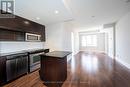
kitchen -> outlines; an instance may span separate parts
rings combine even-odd
[[[1,72],[1,83],[7,82],[11,80],[15,79],[21,75],[26,74],[28,72],[32,72],[32,71],[37,69],[41,66],[39,65],[40,63],[40,59],[35,60],[35,59],[32,58],[34,57],[38,57],[39,52],[40,53],[43,53],[44,51],[41,47],[41,51],[40,49],[37,49],[33,50],[35,49],[29,50],[30,49],[25,50],[21,49],[20,46],[20,45],[18,46],[20,49],[16,51],[12,49],[16,49],[13,46],[11,50],[11,47],[7,47],[5,48],[1,43],[1,51],[3,52],[1,52],[0,56],[2,57],[1,60],[2,61],[1,64],[2,67],[0,68],[2,69]],[[0,40],[2,41],[6,41],[8,42],[4,42],[4,44],[5,46],[5,43],[9,43],[9,41],[15,41],[13,42],[20,41],[29,41],[31,40],[38,41],[40,42],[42,38],[41,39],[41,34],[33,34],[33,35],[28,32],[31,32],[32,34],[31,30],[27,31],[23,31],[24,27],[24,26],[29,29],[31,29],[30,26],[31,28],[30,24],[29,26],[27,25],[26,27],[26,22],[30,23],[27,20],[17,16],[17,18],[13,19],[12,20],[7,18],[8,19],[1,19],[0,21],[1,27],[0,32],[1,32],[0,36]],[[21,21],[21,27],[16,27],[16,26],[20,24]],[[2,51],[2,46],[6,52],[5,54],[3,50]],[[32,23],[39,26],[39,25],[35,23],[30,21]],[[7,50],[6,49],[6,48],[10,50],[10,51]],[[15,52],[9,52],[11,51],[13,50],[13,51]],[[27,47],[23,44],[25,47],[25,48]],[[8,25],[9,23],[10,25],[10,26]],[[11,46],[10,43],[9,46]],[[7,28],[2,28],[5,27]],[[39,29],[41,28],[36,28]],[[17,45],[18,45],[18,44],[14,44]],[[23,28],[22,26],[23,24]],[[19,21],[19,24],[18,23]],[[16,25],[13,25],[14,24]],[[44,29],[44,26],[43,27]]]
[[[39,70],[41,67],[42,66],[40,62],[41,58],[41,55],[45,55],[50,52],[50,53],[52,53],[56,51],[51,52],[49,50],[51,49],[47,48],[44,48],[44,44],[46,40],[46,34],[45,30],[46,30],[44,25],[40,24],[22,17],[16,15],[12,15],[15,17],[13,18],[0,18],[0,56],[0,84],[1,86],[6,85],[6,84],[18,79],[18,78],[22,77]],[[70,52],[66,54],[63,53],[59,54],[62,51],[58,51],[58,55],[62,55],[66,57],[66,55],[71,54]],[[57,55],[57,51],[55,55],[53,55],[53,56]],[[65,58],[65,61],[67,61],[67,58]],[[49,81],[51,80],[47,80],[45,81]],[[64,65],[67,66],[67,65],[68,64]],[[51,69],[50,66],[49,69]],[[67,67],[65,68],[67,69]],[[65,71],[67,72],[67,70]],[[42,73],[41,74],[42,76]],[[66,80],[66,77],[65,78]]]

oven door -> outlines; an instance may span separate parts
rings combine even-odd
[[[32,66],[40,63],[40,54],[42,53],[37,53],[35,54],[30,54],[30,66]]]
[[[29,71],[31,72],[39,68],[40,68],[40,54],[43,54],[44,52],[40,53],[31,54],[29,55],[30,65],[30,70]]]

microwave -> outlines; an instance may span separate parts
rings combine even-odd
[[[25,35],[26,39],[26,41],[41,41],[41,35],[29,33],[26,33],[26,37]]]

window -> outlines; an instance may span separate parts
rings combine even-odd
[[[83,47],[88,46],[97,46],[97,35],[83,35],[85,36],[81,36],[81,44]]]

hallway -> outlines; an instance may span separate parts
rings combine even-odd
[[[114,61],[106,55],[103,53],[92,53],[80,52],[72,58],[72,59],[68,64],[68,74],[67,79],[62,86],[63,87],[130,87],[130,71],[125,67],[121,65],[118,62]],[[22,77],[17,80],[16,80],[11,83],[10,83],[3,87],[47,87],[45,86],[44,86],[42,81],[40,80],[38,71],[37,71],[30,74],[26,75]]]

